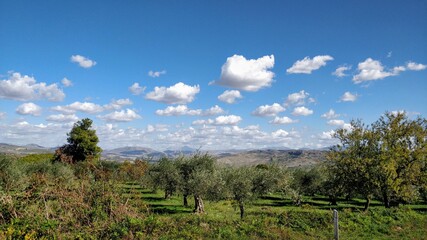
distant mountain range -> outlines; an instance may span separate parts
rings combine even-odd
[[[251,165],[274,163],[291,167],[301,167],[313,165],[323,162],[326,158],[327,148],[315,150],[311,149],[303,149],[275,148],[265,148],[263,149],[237,150],[223,150],[207,151],[210,154],[216,157],[218,162],[223,164],[236,166]],[[174,157],[182,155],[192,155],[199,150],[186,146],[178,149],[171,149],[160,151],[144,147],[124,147],[107,150],[102,151],[102,158],[106,160],[118,161],[133,160],[141,158],[154,162],[158,161],[161,157]],[[30,144],[23,146],[19,146],[10,144],[0,143],[0,153],[14,154],[19,155],[25,155],[39,153],[53,153],[56,148],[48,148],[35,144]],[[206,151],[201,151],[203,153]]]

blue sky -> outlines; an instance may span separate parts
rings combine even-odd
[[[186,145],[204,150],[236,148],[263,148],[267,147],[318,148],[329,146],[335,142],[330,135],[337,128],[347,127],[351,119],[360,119],[369,124],[377,119],[386,111],[406,111],[410,117],[427,116],[427,1],[65,1],[2,1],[0,7],[0,142],[19,144],[35,143],[49,147],[61,145],[66,142],[66,135],[76,120],[87,117],[93,119],[102,147],[106,149],[124,146],[143,146],[158,149],[179,148]]]

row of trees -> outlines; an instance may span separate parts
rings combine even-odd
[[[176,193],[182,194],[183,199],[183,205],[188,207],[188,197],[192,196],[194,200],[194,212],[200,213],[204,211],[203,198],[218,200],[223,199],[233,199],[240,208],[242,218],[244,214],[244,203],[257,196],[272,192],[278,192],[292,196],[296,203],[300,202],[301,194],[310,195],[321,194],[330,196],[332,204],[336,204],[337,197],[363,197],[366,201],[365,209],[368,209],[371,199],[375,198],[382,199],[386,207],[397,204],[412,201],[420,195],[425,196],[427,191],[427,120],[420,117],[414,120],[409,119],[404,113],[385,113],[379,120],[370,125],[366,125],[360,120],[351,121],[351,128],[337,130],[334,136],[340,141],[328,152],[328,162],[309,171],[297,170],[292,174],[283,167],[272,165],[261,165],[254,167],[233,168],[216,166],[215,160],[212,156],[199,154],[189,157],[179,157],[175,159],[162,158],[157,164],[150,166],[145,162],[139,160],[132,164],[127,162],[120,167],[123,173],[128,173],[127,177],[138,181],[151,182],[154,188],[163,188],[166,199]],[[97,146],[98,140],[95,130],[91,129],[92,121],[88,119],[84,119],[76,123],[68,135],[68,143],[57,150],[55,156],[54,161],[73,163],[98,159],[101,149]]]
[[[272,192],[283,191],[289,187],[289,173],[285,168],[273,165],[259,165],[255,167],[228,168],[219,166],[215,163],[215,159],[211,156],[206,154],[196,154],[190,157],[180,157],[174,160],[167,158],[163,158],[148,171],[148,180],[150,185],[154,188],[159,188],[163,190],[165,194],[165,199],[170,198],[173,194],[178,193],[182,195],[184,206],[188,206],[188,197],[193,195],[194,201],[194,213],[201,213],[205,212],[203,201],[204,197],[210,200],[222,200],[226,199],[233,200],[240,210],[240,214],[243,219],[245,203],[253,199],[254,197]]]

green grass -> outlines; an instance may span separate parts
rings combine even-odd
[[[341,239],[427,239],[427,206],[423,204],[404,206],[397,208],[386,209],[377,201],[373,201],[369,211],[362,212],[364,201],[359,199],[343,200],[339,201],[337,206],[330,206],[327,198],[320,196],[304,197],[301,206],[293,206],[291,199],[284,199],[279,195],[273,195],[265,196],[254,201],[246,206],[246,217],[241,221],[239,211],[233,205],[231,201],[221,201],[217,202],[205,201],[206,214],[197,215],[192,213],[192,206],[186,208],[182,206],[182,196],[174,196],[170,199],[165,199],[162,191],[154,193],[132,183],[121,184],[122,193],[134,201],[143,201],[147,206],[150,212],[147,218],[141,221],[132,228],[136,235],[142,238],[165,239],[333,239],[332,209],[339,209]],[[189,198],[190,206],[193,199]]]

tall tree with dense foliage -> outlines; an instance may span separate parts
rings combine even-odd
[[[330,170],[335,172],[331,176],[337,181],[341,181],[331,185],[334,187],[342,186],[342,191],[348,196],[360,195],[365,198],[366,202],[365,206],[365,210],[367,210],[371,200],[378,186],[378,153],[377,148],[378,140],[376,135],[366,126],[360,121],[351,121],[351,129],[340,129],[333,135],[341,142],[337,146],[330,151],[328,157],[330,161]]]
[[[82,161],[94,159],[98,159],[100,154],[103,150],[97,145],[99,140],[94,129],[92,129],[92,125],[93,121],[89,118],[85,118],[75,123],[72,129],[67,135],[68,136],[67,141],[69,143],[64,145],[55,151],[55,160],[58,161],[70,163],[74,163]]]
[[[348,195],[362,195],[366,200],[365,210],[369,207],[370,199],[375,195],[381,197],[386,207],[396,204],[413,200],[416,196],[417,191],[427,181],[425,171],[427,163],[427,120],[420,117],[414,120],[409,119],[405,113],[386,113],[370,126],[366,126],[360,121],[352,121],[350,129],[338,129],[335,136],[341,142],[328,154],[329,161],[330,177],[340,182],[328,186],[341,188],[342,192]]]
[[[377,122],[373,124],[373,131],[379,138],[379,167],[380,193],[387,208],[392,204],[397,204],[400,202],[406,202],[412,200],[416,197],[417,186],[422,186],[426,181],[427,176],[425,172],[427,163],[427,120],[420,117],[414,120],[409,119],[405,113],[385,113]]]

